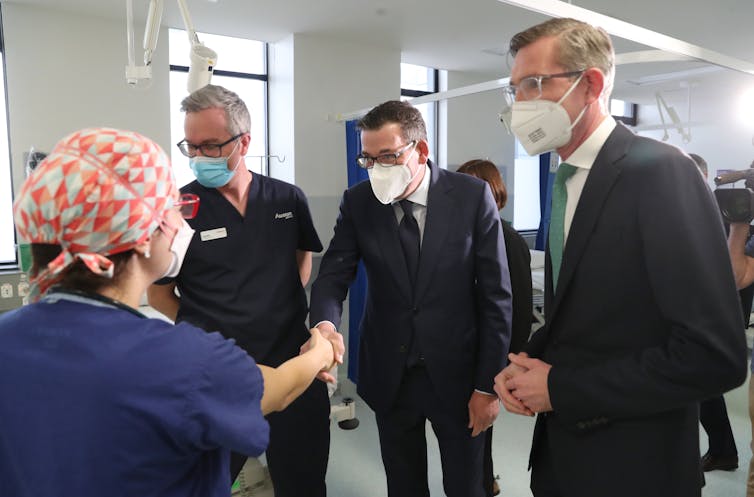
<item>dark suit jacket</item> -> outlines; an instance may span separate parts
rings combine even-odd
[[[506,221],[502,221],[510,280],[512,292],[512,332],[510,344],[510,352],[520,352],[528,340],[531,330],[533,311],[531,265],[531,254],[524,238],[512,227]]]
[[[416,341],[424,357],[428,374],[437,391],[460,416],[467,416],[467,403],[474,388],[493,393],[494,377],[503,367],[510,340],[511,298],[504,243],[498,211],[487,184],[477,178],[440,169],[430,163],[431,174],[426,218],[416,288],[412,289],[398,235],[398,226],[393,206],[381,204],[375,197],[367,180],[344,192],[332,241],[322,260],[318,276],[312,287],[310,319],[312,325],[326,319],[339,326],[343,302],[360,260],[364,260],[369,286],[365,310],[360,329],[358,394],[378,413],[388,410],[393,403],[404,373],[412,338]]]
[[[537,451],[543,423],[546,429],[553,464],[564,494],[583,497],[700,496],[698,401],[718,395],[742,383],[747,375],[746,350],[741,314],[719,212],[711,194],[691,160],[678,149],[654,140],[638,137],[619,123],[600,151],[586,181],[568,235],[556,293],[548,278],[545,292],[546,327],[533,335],[525,350],[553,365],[547,382],[554,412],[538,417],[532,451]],[[548,246],[545,274],[551,274]]]

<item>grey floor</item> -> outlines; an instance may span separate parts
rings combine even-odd
[[[339,372],[340,384],[332,403],[337,404],[342,397],[355,397],[359,428],[350,431],[342,430],[333,422],[331,433],[331,448],[327,479],[329,497],[383,497],[387,496],[384,472],[380,456],[377,431],[373,413],[355,393],[355,386],[345,377],[346,366],[341,366]],[[508,414],[503,409],[495,423],[493,442],[493,461],[495,473],[500,476],[501,497],[520,497],[531,496],[527,464],[534,419]],[[732,472],[717,471],[706,473],[706,484],[702,493],[703,497],[743,497],[751,454],[750,443],[752,438],[751,425],[748,413],[748,390],[749,380],[745,384],[725,395],[730,420],[739,454],[739,468]],[[439,497],[444,495],[437,442],[428,424],[427,429],[428,451],[428,474],[431,496]],[[707,448],[707,438],[700,426],[700,453],[704,453]],[[747,339],[750,350],[754,341],[754,327],[747,329]],[[155,311],[145,306],[142,311],[153,317],[162,317]]]
[[[387,496],[384,473],[379,452],[378,437],[373,412],[357,397],[357,414],[361,425],[355,430],[349,431],[341,430],[333,423],[330,461],[327,479],[329,497],[383,497]],[[502,411],[495,424],[493,440],[493,461],[496,474],[500,475],[501,496],[530,496],[529,475],[526,468],[533,426],[533,419],[513,415]],[[739,453],[739,469],[732,472],[715,471],[706,474],[707,483],[702,493],[703,497],[733,497],[744,496],[748,465],[750,458],[751,425],[748,414],[748,382],[725,396]],[[433,497],[443,496],[438,447],[434,435],[428,425],[427,430],[430,492]],[[339,394],[355,396],[353,384],[347,380],[341,383]],[[701,454],[706,451],[707,440],[704,431],[700,430]]]

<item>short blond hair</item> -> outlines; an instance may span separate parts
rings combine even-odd
[[[510,54],[515,57],[520,49],[542,38],[553,36],[558,40],[557,54],[559,63],[568,71],[578,71],[594,67],[600,70],[605,77],[605,85],[602,96],[606,105],[608,103],[613,87],[615,71],[615,56],[611,39],[605,30],[575,19],[567,18],[554,18],[529,28],[513,36],[509,45]]]

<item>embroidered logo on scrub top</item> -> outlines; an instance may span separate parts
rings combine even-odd
[[[276,213],[275,215],[275,219],[293,219],[293,213],[289,211],[289,212],[280,213]]]
[[[226,228],[222,228],[218,228],[204,231],[200,232],[201,241],[209,241],[228,237]]]

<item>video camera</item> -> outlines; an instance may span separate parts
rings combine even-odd
[[[731,223],[750,223],[754,217],[754,161],[749,169],[721,174],[714,178],[715,186],[719,186],[736,182],[741,180],[745,180],[745,188],[716,188],[714,192],[716,198],[722,215],[726,222]]]

